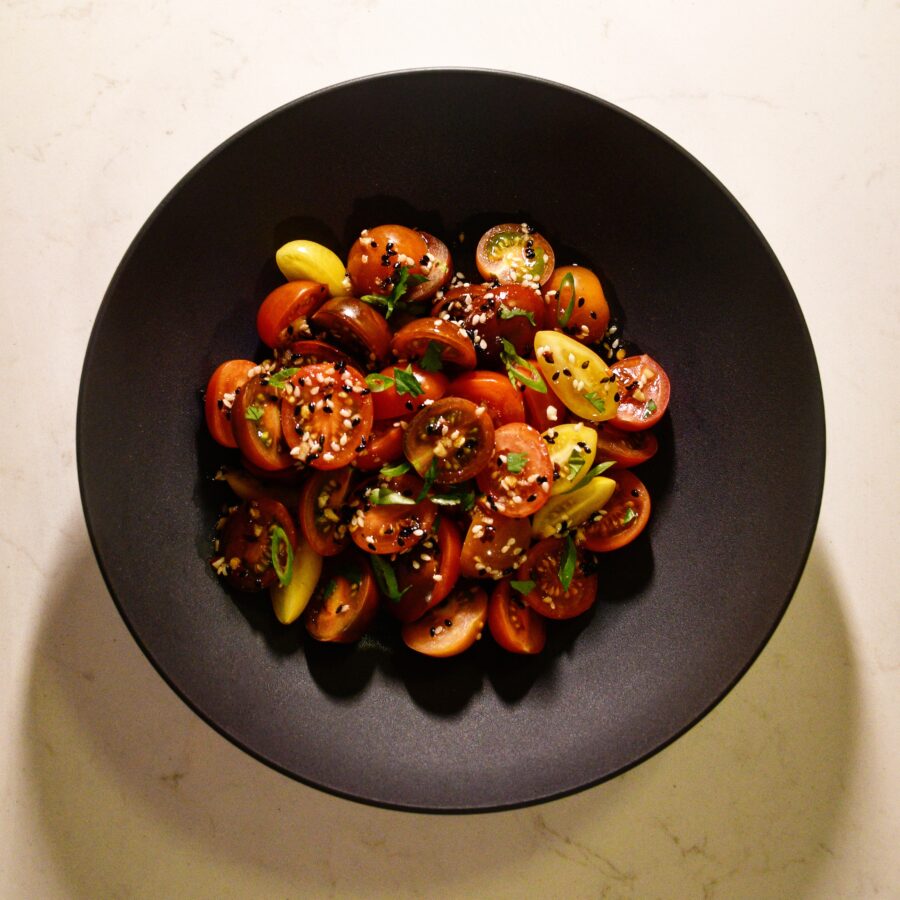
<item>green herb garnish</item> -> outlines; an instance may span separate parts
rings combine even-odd
[[[649,418],[651,414],[655,412],[658,408],[657,404],[653,400],[649,400],[646,405],[646,409],[643,415],[644,420],[645,419]]]
[[[564,328],[568,325],[575,307],[575,286],[574,277],[572,273],[568,271],[561,281],[557,293],[557,317],[559,325]],[[565,287],[569,288],[571,292],[570,299],[566,310],[563,312],[559,310],[559,304],[562,299],[562,292]]]
[[[366,376],[365,380],[368,387],[373,393],[379,393],[393,386],[394,384],[394,378],[378,373],[372,373]]]
[[[394,379],[396,387],[396,394],[403,395],[417,396],[423,394],[424,390],[413,373],[411,364],[405,370],[396,368],[394,370]]]
[[[280,525],[274,524],[270,529],[271,555],[272,565],[281,586],[285,587],[291,582],[293,571],[293,550],[290,542],[285,532]],[[282,547],[285,552],[286,562],[283,567],[280,559]]]
[[[536,325],[534,314],[530,311],[518,308],[509,308],[501,306],[499,310],[499,315],[501,319],[506,320],[516,317],[526,317],[532,326]]]
[[[403,461],[395,465],[382,467],[379,473],[382,477],[389,478],[398,477],[410,471],[411,467],[410,463]]]
[[[402,302],[403,296],[407,293],[409,282],[415,285],[428,280],[425,276],[411,274],[408,268],[404,266],[400,270],[400,274],[389,295],[367,294],[359,298],[363,301],[371,305],[383,307],[385,318],[389,319],[393,313],[399,309],[409,308],[410,304]]]
[[[268,385],[277,389],[285,387],[292,377],[300,371],[298,367],[292,367],[288,368],[284,368],[266,377]]]
[[[566,477],[568,481],[573,481],[586,464],[587,459],[576,450],[571,452],[566,464],[568,469],[568,473]]]
[[[433,485],[436,478],[438,467],[438,458],[433,456],[430,464],[425,474],[423,486],[421,491],[417,498],[417,502],[423,500],[427,495]]]
[[[573,491],[578,490],[585,486],[595,477],[606,471],[616,463],[613,461],[605,461],[590,469],[586,475],[574,486]]]
[[[540,373],[534,365],[518,355],[513,344],[505,338],[501,338],[502,349],[501,354],[501,359],[505,366],[510,380],[514,385],[519,382],[541,393],[547,393],[547,388]],[[517,365],[523,368],[530,374],[524,375],[516,369]]]
[[[475,493],[473,489],[462,486],[458,486],[442,494],[433,494],[430,498],[433,503],[442,506],[459,506],[465,511],[471,510],[474,505],[475,497]]]
[[[387,487],[381,486],[369,492],[366,496],[366,500],[373,505],[414,505],[417,501]]]
[[[245,419],[254,422],[258,422],[261,420],[264,413],[264,407],[252,405],[245,410]]]
[[[419,364],[422,369],[433,372],[442,370],[442,349],[440,344],[434,341],[429,341],[427,349]]]
[[[523,471],[528,461],[528,455],[524,453],[519,453],[513,452],[506,455],[506,465],[507,469],[510,473],[517,474]]]
[[[633,508],[628,507],[622,519],[622,524],[628,524],[633,520],[638,517]]]
[[[603,414],[605,411],[605,399],[601,397],[597,392],[591,392],[584,395],[584,399],[588,401],[599,413]]]
[[[558,576],[563,589],[567,591],[571,584],[575,571],[577,557],[577,553],[574,541],[571,535],[566,538],[566,543],[560,565]]]
[[[536,582],[529,580],[524,581],[510,580],[510,587],[521,594],[526,595],[530,593],[536,586]]]
[[[398,584],[395,572],[389,563],[379,555],[371,554],[370,559],[377,584],[382,593],[388,597],[392,602],[398,602],[410,587],[406,587],[401,591]]]

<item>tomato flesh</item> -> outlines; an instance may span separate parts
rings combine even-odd
[[[353,540],[360,549],[379,555],[408,552],[432,532],[437,514],[436,506],[427,498],[418,501],[424,483],[411,472],[400,476],[363,485],[358,492],[355,500],[356,512],[350,523],[350,532]],[[382,490],[394,493],[414,502],[373,502],[373,492]]]
[[[346,502],[352,474],[352,469],[345,468],[335,471],[319,471],[307,479],[302,489],[299,504],[299,523],[305,538],[315,552],[322,556],[334,556],[341,552],[349,541],[348,527],[350,512]]]
[[[341,363],[352,366],[355,364],[350,356],[322,341],[314,340],[303,340],[293,342],[288,345],[285,365],[292,367],[326,362],[335,363]]]
[[[584,343],[598,343],[605,334],[609,323],[610,311],[601,283],[594,272],[582,266],[565,266],[556,268],[544,288],[544,297],[546,304],[546,329],[558,329]]]
[[[546,619],[532,611],[511,587],[508,579],[498,583],[491,596],[488,611],[488,624],[491,634],[497,643],[506,650],[515,653],[530,655],[540,653],[546,643]]]
[[[495,580],[512,574],[521,562],[531,542],[531,526],[527,518],[513,518],[476,506],[463,544],[460,563],[461,575],[470,578],[487,578]]]
[[[369,562],[355,554],[351,557],[340,557],[324,576],[305,613],[305,627],[310,636],[319,641],[337,643],[350,643],[356,641],[367,631],[375,617],[378,606],[378,591]]]
[[[658,450],[658,439],[652,431],[646,430],[628,432],[620,430],[609,422],[597,424],[597,459],[615,461],[619,467],[628,468],[636,466],[652,458]]]
[[[538,614],[553,619],[567,619],[581,614],[591,607],[596,600],[597,588],[597,574],[585,575],[581,569],[580,560],[568,589],[563,588],[559,575],[566,542],[559,539],[544,539],[533,546],[517,573],[517,580],[524,582],[534,582],[534,586],[523,598],[525,603]]]
[[[271,348],[283,347],[303,336],[310,334],[309,317],[327,300],[329,293],[327,286],[313,281],[301,280],[288,282],[273,290],[265,299],[257,312],[257,330],[262,341]]]
[[[501,283],[516,282],[534,285],[542,285],[548,281],[554,269],[555,259],[552,248],[545,238],[526,225],[512,224],[501,224],[489,229],[480,239],[476,249],[476,264],[480,273],[485,280],[495,279]]]
[[[211,376],[206,389],[204,402],[206,423],[211,436],[222,446],[237,448],[237,443],[231,423],[232,407],[237,395],[247,382],[249,371],[255,367],[255,363],[247,360],[236,359],[223,362]]]
[[[404,453],[422,478],[434,467],[435,482],[441,484],[456,484],[476,476],[490,461],[494,443],[494,430],[492,422],[485,409],[467,400],[453,397],[441,399],[417,413],[407,427],[404,439]]]
[[[402,360],[415,360],[424,357],[433,343],[439,348],[442,363],[449,363],[468,369],[474,368],[477,360],[474,346],[465,330],[440,317],[417,319],[402,327],[394,336],[391,346],[392,351],[396,357]]]
[[[649,493],[641,480],[628,470],[610,470],[609,474],[615,482],[616,486],[612,496],[604,508],[605,514],[596,521],[585,527],[579,537],[580,542],[585,548],[594,552],[606,552],[618,549],[630,543],[642,533],[649,520],[651,508]]]
[[[375,471],[390,463],[395,463],[403,458],[404,425],[406,421],[397,421],[383,420],[374,422],[372,430],[369,436],[361,440],[359,446],[363,447],[352,464],[361,471]]]
[[[447,387],[446,396],[465,398],[479,406],[485,407],[496,429],[508,423],[525,421],[525,410],[521,395],[512,384],[507,376],[499,373],[485,370],[477,370],[464,373],[453,380]]]
[[[669,379],[659,363],[649,356],[643,355],[626,358],[616,363],[611,368],[616,377],[620,398],[614,424],[624,431],[634,431],[646,429],[656,424],[664,414],[669,403],[670,389]]]
[[[478,587],[471,586],[458,589],[416,621],[403,625],[400,636],[409,648],[423,654],[435,657],[447,657],[459,654],[470,648],[481,636],[486,621],[488,601],[486,592]]]
[[[274,471],[288,468],[292,461],[283,433],[282,425],[281,406],[275,389],[270,387],[264,375],[258,374],[248,381],[237,395],[232,407],[231,422],[237,444],[242,454],[261,470]]]
[[[553,465],[545,442],[535,429],[524,423],[512,423],[496,430],[494,436],[494,449],[491,461],[477,476],[478,488],[484,493],[491,509],[512,518],[525,518],[538,510],[548,501],[553,477]]]

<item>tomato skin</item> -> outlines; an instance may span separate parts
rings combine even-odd
[[[594,552],[607,552],[618,549],[630,543],[642,533],[649,520],[651,509],[650,497],[644,484],[630,470],[624,469],[619,471],[611,470],[607,473],[617,484],[612,496],[605,506],[606,514],[596,522],[584,528],[583,533],[579,536],[581,545]],[[633,511],[628,521],[624,518],[629,515],[628,510]]]
[[[224,362],[215,370],[210,378],[206,389],[204,402],[206,424],[211,435],[216,442],[225,447],[236,448],[237,444],[231,423],[231,409],[226,400],[226,395],[235,395],[229,398],[232,404],[236,398],[235,392],[240,390],[248,381],[248,372],[255,367],[255,363],[247,360],[235,359]]]
[[[242,503],[231,512],[221,530],[219,541],[219,551],[227,567],[226,579],[233,588],[243,591],[258,591],[266,589],[278,579],[271,561],[271,539],[270,530],[275,524],[282,528],[293,551],[297,544],[296,530],[288,510],[280,503],[272,499],[260,497]]]
[[[394,355],[401,360],[421,359],[427,352],[429,344],[433,342],[441,348],[441,357],[444,363],[451,363],[467,369],[474,368],[477,360],[475,348],[465,331],[448,321],[438,317],[417,319],[403,326],[394,336],[391,346]]]
[[[411,274],[428,275],[422,268],[422,259],[428,251],[428,246],[422,234],[404,226],[387,224],[363,230],[350,249],[347,266],[354,293],[358,296],[366,294],[390,295],[393,288],[392,280],[397,274],[396,264],[408,268]]]
[[[493,638],[501,647],[510,652],[529,655],[540,654],[546,643],[546,619],[537,614],[520,599],[510,585],[507,579],[497,584],[490,598],[488,610],[488,625]]]
[[[596,429],[598,437],[597,458],[601,460],[614,460],[620,468],[632,468],[652,458],[658,450],[658,439],[652,431],[646,430],[628,432],[620,430],[610,423],[597,423]]]
[[[306,609],[304,622],[307,632],[318,641],[344,644],[355,642],[368,630],[377,612],[379,595],[370,563],[355,554],[351,557],[339,557],[333,568],[335,574],[326,573],[322,584]],[[344,573],[358,566],[360,579],[356,583]]]
[[[359,488],[355,497],[357,512],[350,524],[350,533],[353,541],[361,549],[369,553],[380,555],[408,552],[432,532],[437,515],[437,509],[430,499],[426,498],[413,504],[373,504],[367,499],[369,491],[379,486],[395,491],[411,499],[416,499],[422,491],[423,482],[411,472],[394,478],[370,481]]]
[[[507,376],[496,372],[485,370],[475,370],[460,375],[449,384],[445,392],[447,396],[458,397],[469,400],[479,406],[485,407],[496,429],[508,423],[525,421],[525,410],[521,395],[512,384]]]
[[[465,399],[454,397],[445,397],[419,411],[410,422],[404,435],[404,452],[406,457],[421,476],[425,477],[433,461],[437,460],[435,481],[439,484],[456,484],[476,476],[490,461],[494,443],[494,427],[486,410]]]
[[[372,401],[364,378],[357,370],[339,364],[321,363],[300,367],[290,380],[291,391],[287,392],[281,402],[281,421],[285,439],[297,460],[319,469],[338,469],[350,464],[355,459],[361,439],[370,433],[374,417]]]
[[[247,382],[236,397],[232,409],[231,422],[237,444],[242,454],[258,468],[267,471],[275,471],[291,467],[292,460],[284,440],[280,402],[275,391],[267,386],[262,375],[256,375]]]
[[[431,260],[430,265],[422,267],[421,274],[426,276],[427,280],[411,287],[403,299],[409,303],[425,302],[433,298],[436,293],[450,280],[453,272],[453,263],[449,250],[444,242],[427,232],[419,231],[418,234],[424,239],[427,249],[427,254]]]
[[[427,371],[414,364],[411,364],[412,373],[423,392],[415,396],[409,394],[398,394],[395,383],[381,391],[373,390],[372,395],[375,419],[396,418],[400,416],[408,416],[418,411],[429,400],[433,401],[441,398],[447,392],[448,380],[444,373]],[[394,379],[396,366],[390,366],[381,370],[381,374]]]
[[[300,495],[298,520],[304,536],[313,550],[321,556],[334,556],[341,552],[349,543],[345,502],[347,498],[353,470],[345,468],[334,471],[317,471],[305,481]]]
[[[262,341],[271,348],[284,347],[302,335],[309,332],[308,319],[327,299],[329,295],[328,286],[315,282],[302,280],[288,282],[273,290],[264,300],[257,313],[257,330]]]
[[[361,445],[365,441],[365,446],[352,463],[359,470],[368,472],[377,470],[388,464],[398,462],[403,456],[404,429],[400,423],[388,420],[374,421],[372,430],[369,436],[360,441]]]
[[[357,365],[350,356],[324,342],[316,340],[303,340],[293,342],[288,345],[288,357],[284,365],[293,367],[318,363],[341,363],[351,366]]]
[[[507,223],[490,228],[480,239],[476,249],[476,264],[480,274],[487,281],[494,279],[502,283],[517,282],[543,285],[551,277],[555,263],[554,251],[545,238],[528,227],[513,223]]]
[[[391,330],[384,316],[370,305],[353,297],[343,296],[330,299],[311,317],[311,324],[317,331],[324,332],[339,346],[354,356],[358,356],[369,367],[386,363],[389,357],[391,342]]]
[[[481,291],[472,294],[471,310],[464,319],[464,325],[471,338],[480,361],[486,365],[497,365],[501,362],[502,340],[509,340],[518,355],[531,354],[535,334],[542,325],[544,313],[544,302],[539,293],[532,288],[518,284],[503,284],[498,286],[484,285]],[[516,311],[528,315],[515,315]]]
[[[546,307],[545,328],[558,329],[584,343],[598,343],[606,333],[610,316],[609,306],[599,279],[593,271],[581,266],[565,266],[556,268],[543,290]],[[571,317],[563,327],[560,316],[564,316],[574,295]],[[571,283],[567,281],[560,296],[561,284],[568,274],[572,276]]]
[[[488,578],[496,580],[513,573],[522,560],[531,542],[531,525],[527,518],[512,518],[479,506],[475,507],[461,551],[460,570],[463,576],[469,578]]]
[[[416,621],[403,625],[400,636],[409,648],[425,655],[442,658],[457,655],[468,649],[480,638],[486,621],[488,601],[486,592],[479,587],[471,586],[458,589]]]
[[[523,598],[525,603],[538,614],[553,619],[569,619],[581,614],[595,604],[597,593],[597,574],[584,575],[578,562],[576,571],[567,591],[563,589],[558,574],[565,547],[565,541],[555,538],[549,538],[540,541],[532,547],[517,573],[517,580],[535,582],[535,587]]]
[[[460,575],[460,562],[461,540],[457,526],[446,517],[441,517],[436,538],[428,535],[411,553],[400,555],[393,565],[399,588],[403,593],[398,601],[384,603],[385,607],[392,616],[402,622],[413,622],[440,602],[453,590]],[[440,576],[439,580],[434,580],[435,574]]]
[[[516,366],[515,370],[526,377],[531,378],[536,370],[537,376],[547,389],[546,392],[541,392],[517,381],[517,389],[523,401],[526,422],[540,432],[546,431],[550,427],[567,422],[571,418],[568,410],[543,377],[534,360],[529,360],[533,368],[530,372],[523,366]]]
[[[615,426],[625,431],[636,431],[646,429],[656,424],[664,414],[668,406],[670,394],[670,383],[667,375],[659,363],[650,356],[643,355],[625,358],[611,366],[611,370],[616,376],[620,399],[615,419]]]
[[[546,445],[539,432],[525,423],[512,423],[495,430],[492,460],[477,476],[478,487],[485,494],[492,509],[511,518],[524,518],[538,511],[548,500],[553,478],[553,466]],[[524,455],[523,467],[519,473],[511,472],[509,455],[514,453]]]

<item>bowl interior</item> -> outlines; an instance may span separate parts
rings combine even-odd
[[[648,125],[596,99],[557,85],[502,73],[429,70],[364,79],[317,93],[273,112],[223,144],[186,176],[152,214],[117,271],[98,316],[84,365],[78,416],[79,471],[88,526],[109,588],[137,641],[172,687],[213,726],[261,760],[310,784],[367,802],[425,811],[506,808],[557,796],[610,777],[651,754],[693,724],[734,684],[765,643],[787,605],[811,544],[822,488],[825,424],[814,353],[795,297],[770,249],[736,202],[694,159]],[[449,240],[457,269],[474,275],[473,247],[486,227],[504,221],[528,221],[550,239],[560,263],[579,262],[600,273],[628,336],[665,365],[674,391],[657,458],[640,470],[655,503],[651,526],[634,545],[603,560],[599,603],[590,615],[554,628],[546,653],[535,659],[512,658],[486,640],[460,658],[438,663],[405,653],[388,630],[351,649],[314,645],[299,626],[284,629],[275,622],[266,599],[234,598],[224,591],[208,565],[210,535],[224,494],[209,479],[222,455],[204,432],[200,391],[219,361],[259,355],[254,310],[280,279],[272,257],[282,242],[301,237],[319,240],[343,256],[361,228],[388,221],[416,225]]]

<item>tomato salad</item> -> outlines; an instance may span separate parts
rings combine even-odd
[[[655,454],[658,444],[652,429],[666,412],[671,387],[662,366],[648,355],[627,355],[597,274],[580,265],[557,266],[551,244],[526,224],[500,224],[478,241],[475,262],[483,282],[468,283],[454,270],[448,246],[431,234],[395,224],[363,229],[344,260],[312,241],[296,240],[278,250],[275,261],[287,281],[264,298],[257,315],[257,333],[271,352],[265,361],[227,360],[214,371],[205,392],[205,415],[213,439],[236,452],[240,462],[218,471],[240,501],[226,509],[217,526],[212,567],[231,587],[243,591],[269,591],[277,618],[286,625],[299,619],[316,640],[346,643],[360,639],[381,609],[396,619],[406,646],[435,658],[459,654],[480,639],[485,625],[501,648],[530,655],[544,648],[548,620],[573,618],[589,609],[598,597],[597,555],[628,545],[646,528],[651,506],[646,487],[632,470]]]

